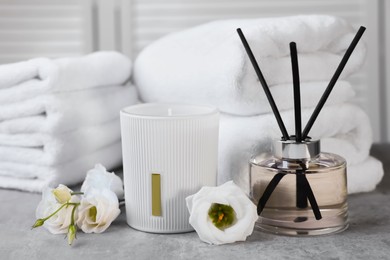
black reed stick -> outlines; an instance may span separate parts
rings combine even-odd
[[[309,201],[313,212],[315,216],[316,220],[318,220],[322,219],[322,215],[315,197],[310,185],[306,177],[301,180],[306,184],[304,184],[305,186],[306,197],[307,197]]]
[[[299,143],[303,140],[301,135],[302,133],[301,124],[301,108],[300,87],[299,70],[297,50],[296,43],[291,41],[290,45],[290,51],[292,68],[293,84],[294,103],[295,123],[295,141]],[[296,177],[296,204],[297,208],[307,208],[308,206],[307,198],[305,190],[305,183],[303,179],[306,178],[303,170],[302,173],[297,170]]]
[[[305,173],[306,172],[297,170],[296,173],[296,207],[302,209],[304,209],[308,207],[308,203],[307,193],[305,190],[305,184],[306,184],[304,179],[306,179]]]
[[[286,174],[284,173],[279,172],[273,177],[267,186],[262,196],[259,200],[257,206],[257,214],[260,215],[264,208],[267,202],[275,189],[281,180]]]
[[[301,118],[301,108],[300,87],[299,71],[298,60],[296,43],[291,41],[290,46],[291,61],[292,67],[293,84],[294,102],[295,124],[295,134],[296,142],[301,142],[302,140]]]
[[[267,84],[265,80],[257,62],[245,37],[240,28],[239,29],[238,27],[237,32],[242,42],[256,73],[262,86],[267,98],[269,103],[270,103],[271,107],[276,119],[283,136],[284,140],[289,140],[289,136],[284,124],[277,107],[271,93]]]
[[[331,92],[338,79],[350,57],[352,53],[366,29],[365,27],[361,26],[355,36],[343,57],[341,61],[329,83],[326,89],[314,111],[307,123],[302,135],[302,139],[306,139],[314,123],[320,112]]]

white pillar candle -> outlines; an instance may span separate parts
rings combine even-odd
[[[216,108],[206,106],[175,104],[148,103],[124,108],[121,112],[121,123],[124,177],[127,223],[132,227],[139,230],[158,233],[172,233],[185,232],[193,230],[188,221],[189,215],[185,201],[186,196],[196,193],[203,186],[216,186],[219,114]]]

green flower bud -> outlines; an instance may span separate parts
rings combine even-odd
[[[220,204],[216,203],[213,203],[210,208],[208,212],[208,215],[214,225],[221,230],[223,230],[235,224],[236,220],[236,214],[233,208],[229,205]]]
[[[71,245],[72,245],[73,242],[76,237],[77,229],[76,225],[72,224],[70,225],[69,225],[67,237],[68,239],[68,244]]]
[[[45,220],[43,219],[37,219],[33,226],[32,225],[32,229],[38,227],[42,226],[44,224]]]

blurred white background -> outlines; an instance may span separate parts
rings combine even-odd
[[[8,63],[40,56],[53,57],[73,56],[99,50],[119,50],[134,59],[141,49],[163,35],[212,20],[232,18],[250,18],[318,13],[335,15],[345,18],[357,28],[362,24],[368,28],[363,38],[368,46],[368,57],[363,71],[354,77],[352,81],[358,94],[354,102],[365,109],[370,116],[376,142],[390,142],[390,104],[386,101],[390,100],[390,91],[387,87],[390,82],[390,50],[385,47],[390,45],[390,1],[386,0],[242,0],[78,0],[0,0],[0,63]]]

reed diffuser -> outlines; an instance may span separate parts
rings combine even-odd
[[[293,80],[295,127],[295,135],[289,135],[283,122],[268,86],[248,43],[241,29],[237,29],[238,33],[266,95],[276,119],[282,134],[282,139],[274,141],[272,154],[266,153],[253,156],[250,162],[250,197],[256,205],[259,218],[256,224],[256,228],[268,232],[279,234],[298,236],[308,236],[334,233],[344,231],[348,226],[347,183],[346,170],[346,163],[343,158],[335,154],[320,152],[320,140],[312,140],[308,135],[314,123],[338,79],[354,49],[365,31],[361,26],[342,59],[306,126],[302,132],[301,127],[301,111],[300,88],[297,48],[295,43],[291,41],[290,46]]]

